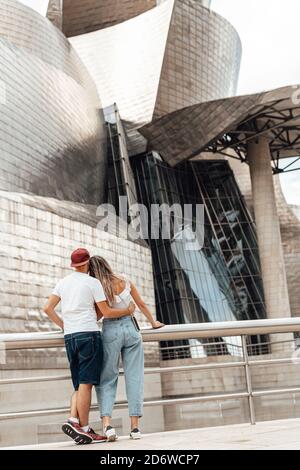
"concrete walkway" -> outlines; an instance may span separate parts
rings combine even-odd
[[[78,451],[97,450],[111,450],[154,450],[202,450],[206,449],[213,450],[246,450],[263,449],[268,450],[275,449],[300,450],[300,419],[276,421],[259,423],[254,426],[247,424],[210,428],[205,428],[192,430],[168,432],[159,434],[149,434],[144,436],[142,440],[138,441],[133,441],[126,437],[120,437],[118,441],[114,443],[95,444],[87,446],[77,446],[71,441],[69,442],[45,445],[20,447],[13,449],[23,449],[30,450],[34,449],[43,450],[74,450]]]

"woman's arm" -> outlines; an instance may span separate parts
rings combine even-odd
[[[152,326],[153,328],[157,329],[162,327],[166,325],[154,319],[149,309],[146,304],[141,297],[136,287],[132,284],[131,285],[131,295],[139,309],[146,317],[149,322]]]
[[[105,318],[119,318],[131,315],[134,313],[135,309],[136,308],[134,303],[132,301],[127,309],[117,309],[109,307],[107,301],[103,301],[96,304],[99,309],[101,315]],[[98,315],[98,309],[97,311],[97,317]]]

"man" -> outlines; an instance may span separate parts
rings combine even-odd
[[[44,309],[44,311],[54,323],[64,331],[66,349],[71,371],[72,379],[75,391],[71,400],[71,416],[62,428],[63,432],[69,436],[78,444],[89,444],[93,442],[105,442],[106,438],[95,433],[89,426],[89,417],[92,389],[94,385],[99,385],[102,365],[102,340],[97,321],[97,309],[99,317],[103,315],[107,318],[118,318],[130,315],[134,312],[136,306],[132,303],[127,309],[113,309],[108,306],[101,283],[88,275],[90,255],[86,249],[76,249],[71,256],[71,265],[76,271],[58,282]],[[62,318],[59,317],[55,310],[60,301],[61,303]]]

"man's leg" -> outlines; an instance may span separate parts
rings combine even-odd
[[[89,444],[93,442],[93,438],[86,433],[81,428],[79,424],[78,403],[77,402],[78,398],[79,380],[79,367],[78,356],[75,350],[73,338],[66,341],[68,359],[69,359],[72,378],[73,385],[75,390],[71,398],[71,403],[70,418],[63,424],[62,429],[65,434],[71,438],[78,444]]]
[[[79,375],[78,358],[74,349],[73,340],[70,338],[66,339],[65,338],[67,356],[69,361],[72,380],[75,391],[71,397],[70,414],[69,421],[74,422],[79,424],[77,406],[77,392],[79,384]]]
[[[93,442],[93,437],[88,434],[89,428],[87,425],[85,429],[82,429],[82,426],[80,425],[78,409],[78,399],[82,393],[82,386],[79,386],[79,390],[74,392],[71,399],[71,416],[66,423],[63,424],[62,428],[63,432],[74,440],[78,444],[89,444]],[[87,417],[88,421],[88,417],[89,407],[88,406]]]
[[[93,386],[99,384],[102,364],[102,344],[100,332],[92,332],[90,333],[79,333],[76,335],[75,342],[76,350],[78,361],[78,382],[74,386],[77,391],[76,400],[76,406],[79,419],[79,429],[73,426],[68,426],[68,430],[71,428],[72,435],[81,440],[79,443],[88,443],[87,440],[91,438],[91,442],[104,442],[106,441],[105,437],[98,435],[89,427],[89,415],[92,398],[92,390]],[[74,399],[74,410],[75,408],[75,397]]]
[[[91,384],[80,384],[78,389],[76,402],[77,410],[79,418],[80,426],[83,428],[89,425],[89,413],[91,405],[92,389],[93,385]]]
[[[92,332],[90,333],[78,333],[76,337],[76,350],[79,364],[78,371],[78,381],[77,408],[80,425],[83,428],[88,427],[89,421],[89,414],[92,396],[92,389],[94,385],[99,384],[101,371],[102,359],[102,344],[100,332]]]
[[[75,391],[72,396],[71,399],[70,421],[74,420],[78,421],[79,424],[78,416],[77,401],[77,397],[78,393],[79,392]]]

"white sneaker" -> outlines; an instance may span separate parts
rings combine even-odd
[[[118,438],[116,431],[113,427],[109,425],[110,426],[105,427],[104,430],[104,434],[109,442],[113,442],[117,440]]]
[[[139,429],[137,428],[136,428],[132,430],[130,434],[130,438],[134,440],[138,440],[142,438],[142,435]]]

